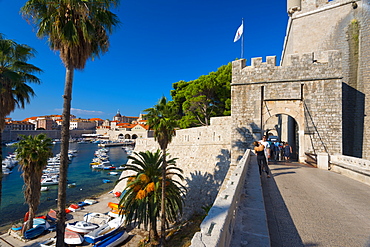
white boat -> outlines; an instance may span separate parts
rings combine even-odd
[[[40,190],[41,192],[46,191],[47,191],[50,189],[46,186],[42,186]]]
[[[107,174],[115,176],[119,174],[118,172],[110,172]]]
[[[102,226],[96,229],[85,235],[85,241],[89,243],[95,243],[115,234],[120,228],[123,222],[124,221],[120,218],[115,218]]]
[[[6,168],[2,167],[2,172],[4,175],[8,175],[9,174],[13,172],[9,169],[10,168],[4,167]]]
[[[97,201],[93,199],[85,199],[84,202],[90,205],[97,203]]]
[[[59,183],[59,179],[58,176],[53,176],[51,177],[47,177],[42,179],[41,181],[41,185],[57,185]]]
[[[68,223],[66,227],[67,230],[78,233],[85,234],[90,232],[99,227],[99,225],[90,222],[82,221],[78,221],[73,223]]]
[[[64,240],[65,243],[71,245],[78,245],[83,243],[84,242],[84,238],[78,233],[69,231],[65,231]]]
[[[111,218],[110,216],[105,214],[100,213],[96,213],[95,212],[91,213],[88,213],[84,215],[84,221],[94,223],[100,225],[106,224]]]

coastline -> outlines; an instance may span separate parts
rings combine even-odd
[[[94,212],[106,213],[110,211],[108,204],[110,202],[118,202],[118,198],[114,196],[113,190],[111,190],[102,194],[91,197],[85,197],[88,198],[94,198],[97,202],[97,203],[85,207],[81,210],[67,214],[67,218],[66,223],[71,221],[72,222],[76,221],[83,220],[83,216],[87,213]],[[7,232],[12,227],[9,225],[5,232],[1,232],[0,237],[0,246],[24,246],[26,242],[27,246],[39,246],[39,244],[47,239],[51,238],[56,236],[56,232],[51,232],[40,236],[34,239],[24,242],[14,237]],[[126,230],[130,236],[124,246],[129,247],[136,247],[140,240],[147,236],[147,231],[140,229],[136,228],[126,227]],[[91,245],[86,245],[86,241],[82,246],[89,246]]]
[[[0,225],[0,236],[8,232],[8,231],[12,226],[14,224],[20,222],[24,221],[22,220],[24,219],[20,218],[14,222],[11,222],[5,223],[2,225]],[[100,193],[98,193],[89,197],[81,198],[80,201],[85,199],[88,198],[94,199],[98,201],[99,203],[99,198],[103,197],[106,194],[114,193],[113,192],[114,189]],[[46,215],[49,211],[50,209],[43,211],[42,212],[37,214],[38,215]],[[67,205],[72,203],[74,202],[68,202]],[[55,210],[56,210],[56,206],[55,208],[51,208]]]

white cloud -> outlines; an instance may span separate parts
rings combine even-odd
[[[104,115],[105,113],[101,111],[97,111],[85,110],[81,109],[71,108],[71,114],[78,116],[81,115]],[[62,109],[54,109],[61,112],[62,112]]]

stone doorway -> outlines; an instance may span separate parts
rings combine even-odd
[[[298,125],[294,118],[286,114],[277,114],[267,119],[264,125],[264,135],[271,137],[277,137],[279,143],[284,143],[288,142],[292,149],[293,150],[291,158],[292,161],[299,161],[299,148],[300,144],[299,139],[299,131]]]

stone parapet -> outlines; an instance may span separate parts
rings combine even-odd
[[[254,154],[248,149],[244,154],[236,167],[231,173],[229,179],[223,181],[226,189],[219,192],[213,205],[208,214],[201,224],[201,230],[194,235],[191,244],[192,247],[219,247],[238,246],[232,244],[233,240],[240,246],[270,246],[270,242],[269,237],[261,187],[258,174],[256,160],[252,161]],[[243,217],[243,220],[238,222],[246,222],[249,226],[241,225],[236,225],[237,217]],[[247,205],[240,205],[243,201],[242,197],[247,197],[246,202]],[[244,228],[248,228],[247,232]],[[244,186],[247,182],[247,187]],[[247,172],[254,170],[254,172]]]

